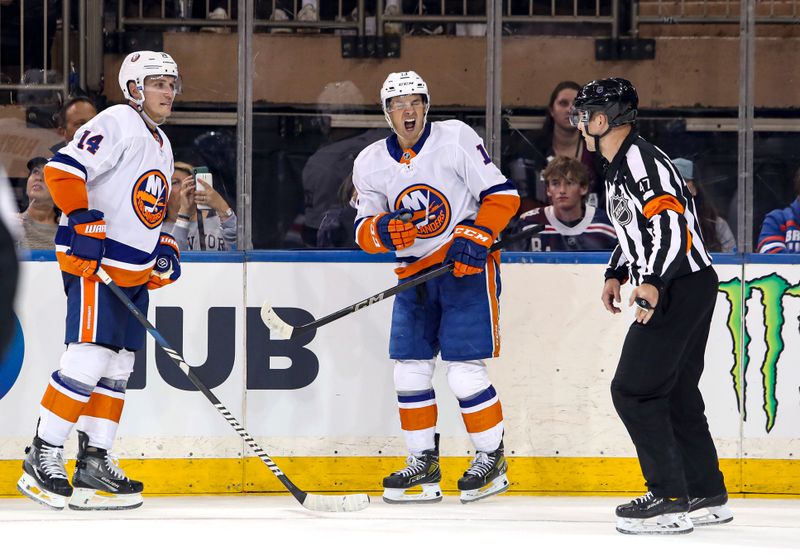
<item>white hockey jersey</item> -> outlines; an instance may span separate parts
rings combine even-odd
[[[88,208],[103,211],[107,227],[105,250],[102,265],[120,286],[134,286],[146,283],[155,260],[154,253],[158,244],[162,221],[165,217],[171,177],[173,170],[173,156],[170,141],[160,129],[151,130],[135,109],[122,103],[104,110],[80,128],[72,141],[58,152],[48,163],[48,177],[70,175],[85,180],[88,197]],[[62,216],[56,238],[56,251],[63,270],[74,273],[69,267],[69,262],[62,258],[68,248],[69,239],[68,220],[65,212]]]
[[[371,216],[404,208],[413,211],[413,221],[418,231],[415,243],[410,247],[396,252],[401,269],[396,272],[402,278],[442,261],[444,248],[452,238],[455,226],[462,222],[476,219],[482,200],[488,195],[496,194],[519,197],[515,187],[500,171],[489,158],[481,139],[471,127],[457,120],[428,123],[420,139],[412,149],[404,151],[398,144],[396,135],[373,143],[361,152],[354,162],[353,179],[358,195],[355,236],[357,240],[360,229]]]

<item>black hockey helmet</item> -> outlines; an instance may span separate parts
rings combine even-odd
[[[623,78],[607,78],[590,82],[581,88],[575,99],[570,116],[570,121],[576,128],[580,122],[588,122],[593,112],[603,112],[608,118],[610,129],[625,124],[635,123],[638,112],[638,95],[633,85],[627,80]]]

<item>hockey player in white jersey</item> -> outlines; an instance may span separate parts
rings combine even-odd
[[[126,55],[119,73],[119,83],[127,102],[104,110],[80,128],[71,142],[59,151],[45,167],[46,182],[63,213],[56,237],[56,252],[67,296],[66,347],[58,370],[51,375],[40,406],[40,416],[32,446],[27,448],[18,489],[29,498],[55,509],[125,509],[141,506],[142,483],[128,478],[110,453],[122,411],[127,381],[134,367],[134,353],[144,342],[145,331],[95,273],[101,266],[146,315],[149,289],[161,288],[180,276],[179,249],[173,238],[160,230],[165,215],[174,160],[169,140],[159,127],[171,115],[173,100],[181,88],[177,65],[167,53],[141,51]],[[79,445],[76,468],[70,485],[64,466],[63,444],[77,422]]]
[[[487,250],[520,206],[517,191],[490,159],[479,136],[467,124],[456,120],[428,123],[426,116],[431,103],[427,85],[418,74],[412,72],[390,73],[381,90],[381,101],[385,116],[394,134],[363,149],[354,163],[353,179],[358,195],[356,241],[367,253],[396,252],[400,283],[444,262],[454,262],[454,273],[437,278],[415,289],[398,294],[394,302],[390,344],[401,425],[409,451],[406,467],[384,478],[384,500],[390,503],[441,501],[436,399],[431,381],[437,353],[446,362],[449,385],[459,402],[465,427],[476,449],[475,459],[458,482],[462,502],[466,503],[508,490],[503,443],[503,417],[500,401],[488,377],[485,360],[499,355],[499,256]]]

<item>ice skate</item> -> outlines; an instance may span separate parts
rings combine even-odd
[[[726,492],[712,497],[696,498],[690,498],[689,503],[689,513],[698,512],[698,515],[689,515],[694,526],[700,526],[717,525],[727,523],[733,520],[733,513],[727,506],[728,497]]]
[[[501,440],[500,446],[493,453],[478,452],[471,465],[458,482],[458,488],[461,492],[460,501],[465,504],[507,491],[509,487],[509,482],[506,475],[507,463],[504,454],[504,448]]]
[[[439,465],[439,453],[438,449],[439,435],[435,434],[435,448],[417,455],[411,454],[407,459],[405,468],[395,472],[384,478],[383,483],[384,488],[383,499],[386,503],[394,504],[411,503],[436,503],[442,501],[442,494],[439,484],[441,480],[441,473]]]
[[[115,510],[132,509],[140,506],[143,500],[141,494],[144,486],[141,482],[129,479],[119,466],[116,458],[109,454],[106,450],[89,446],[88,434],[78,431],[79,448],[75,470],[72,481],[74,492],[69,504],[69,508],[75,510]]]
[[[656,497],[649,491],[648,493],[616,508],[617,522],[617,531],[626,534],[685,534],[693,531],[693,524],[688,514],[689,508],[689,501],[686,497],[674,498],[666,498]]]
[[[17,484],[17,488],[22,494],[39,503],[53,509],[60,510],[64,508],[73,492],[66,473],[62,446],[51,446],[35,435],[32,445],[25,450],[26,456],[23,462],[23,473]]]

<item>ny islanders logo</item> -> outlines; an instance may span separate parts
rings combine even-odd
[[[132,205],[137,216],[146,227],[153,229],[161,224],[165,216],[168,193],[168,183],[163,173],[158,170],[150,170],[141,175],[134,185],[132,191]]]
[[[417,228],[419,237],[424,239],[434,237],[445,231],[452,218],[451,208],[449,202],[441,192],[431,186],[419,183],[406,188],[397,198],[395,205],[397,210],[404,208],[413,211],[412,221]]]

